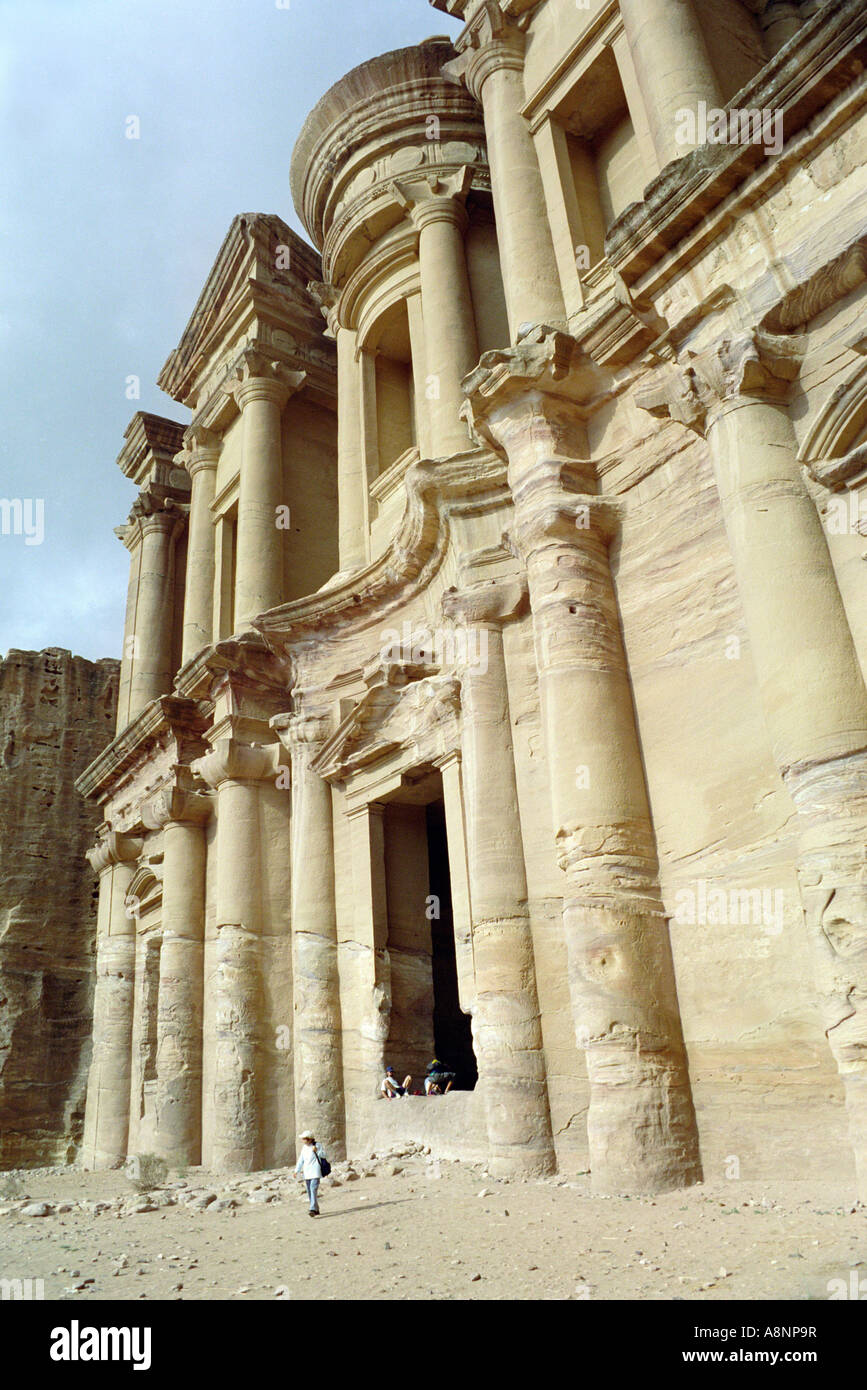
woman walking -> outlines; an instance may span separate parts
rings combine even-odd
[[[321,1178],[331,1171],[323,1147],[316,1142],[313,1132],[305,1131],[299,1137],[302,1142],[294,1172],[301,1177],[305,1183],[309,1200],[309,1213],[311,1217],[319,1215],[318,1190]]]

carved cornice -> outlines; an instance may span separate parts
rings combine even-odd
[[[813,136],[811,122],[838,94],[862,84],[867,57],[867,37],[863,22],[863,0],[828,0],[794,37],[727,104],[738,110],[769,110],[782,113],[786,146],[781,158],[767,158],[762,144],[705,144],[670,164],[645,188],[643,201],[628,208],[606,234],[606,257],[630,286],[652,271],[655,293],[682,273],[682,263],[676,255],[665,255],[682,244],[692,264],[700,246],[708,245],[739,212],[741,187],[746,205],[754,208],[760,195],[755,179],[777,182],[789,168],[803,166]]]
[[[247,690],[273,695],[286,693],[292,684],[291,669],[285,659],[268,646],[258,633],[249,632],[219,642],[198,652],[178,673],[175,683],[177,691],[184,696],[212,700],[224,682],[229,682],[240,692]]]
[[[867,443],[862,443],[842,457],[810,461],[807,466],[810,474],[814,480],[831,491],[841,491],[854,481],[861,478],[867,471]]]
[[[390,181],[425,165],[433,167],[473,161],[472,146],[484,145],[484,131],[477,105],[463,89],[441,71],[444,63],[456,55],[449,39],[440,37],[372,59],[345,76],[324,95],[306,120],[292,156],[291,183],[294,204],[314,243],[323,249],[323,276],[341,287],[375,238],[390,225],[387,202]],[[431,136],[430,117],[437,118],[436,135]],[[455,162],[453,146],[462,146]]]
[[[815,272],[805,283],[795,288],[762,319],[761,327],[770,333],[788,333],[804,328],[814,318],[858,288],[867,281],[867,236],[855,242],[838,256]]]
[[[424,461],[409,468],[405,476],[406,504],[401,524],[385,551],[374,562],[317,594],[273,609],[257,617],[254,624],[272,650],[288,654],[302,651],[312,642],[320,644],[350,631],[384,623],[391,612],[405,605],[417,593],[426,587],[440,566],[449,544],[450,513],[466,505],[505,495],[505,469],[498,456],[470,450],[447,461]]]
[[[463,19],[471,16],[479,4],[490,4],[493,0],[428,0],[432,7],[440,11]],[[504,15],[522,17],[529,14],[539,6],[544,0],[495,0]]]
[[[138,715],[98,756],[75,781],[76,790],[85,798],[105,801],[128,771],[165,735],[174,739],[178,748],[178,762],[184,761],[184,754],[202,746],[202,738],[209,721],[207,706],[196,701],[175,696],[161,696],[146,706]]]

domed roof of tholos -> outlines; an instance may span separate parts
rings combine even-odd
[[[307,117],[293,151],[290,173],[290,187],[295,208],[311,236],[317,239],[317,228],[311,224],[315,219],[306,196],[309,177],[314,170],[317,151],[330,132],[351,113],[358,112],[359,116],[373,104],[381,104],[383,98],[407,89],[415,89],[422,96],[442,83],[454,91],[457,84],[442,73],[442,66],[457,56],[450,38],[436,35],[417,45],[389,52],[369,60],[350,71],[325,93]]]

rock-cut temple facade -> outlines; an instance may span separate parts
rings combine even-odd
[[[867,470],[867,15],[860,0],[433,0],[463,28],[361,64],[324,95],[303,126],[292,157],[291,192],[309,243],[272,213],[236,216],[159,384],[187,417],[134,416],[117,462],[138,493],[119,536],[131,556],[116,735],[77,782],[104,818],[89,859],[99,879],[98,966],[82,1160],[101,1169],[144,1151],[218,1170],[251,1170],[291,1162],[298,1132],[310,1127],[338,1157],[406,1137],[510,1175],[587,1172],[598,1191],[661,1191],[714,1173],[777,1179],[833,1174],[867,1197],[867,559],[859,492]],[[434,1054],[458,1078],[447,1096],[379,1099],[385,1065],[419,1083]]]

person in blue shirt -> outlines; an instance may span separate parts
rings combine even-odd
[[[323,1175],[322,1160],[327,1158],[322,1146],[316,1142],[315,1137],[311,1131],[305,1131],[300,1136],[301,1146],[295,1168],[295,1173],[302,1178],[306,1186],[309,1203],[309,1213],[311,1217],[319,1215],[318,1192],[320,1181]]]

